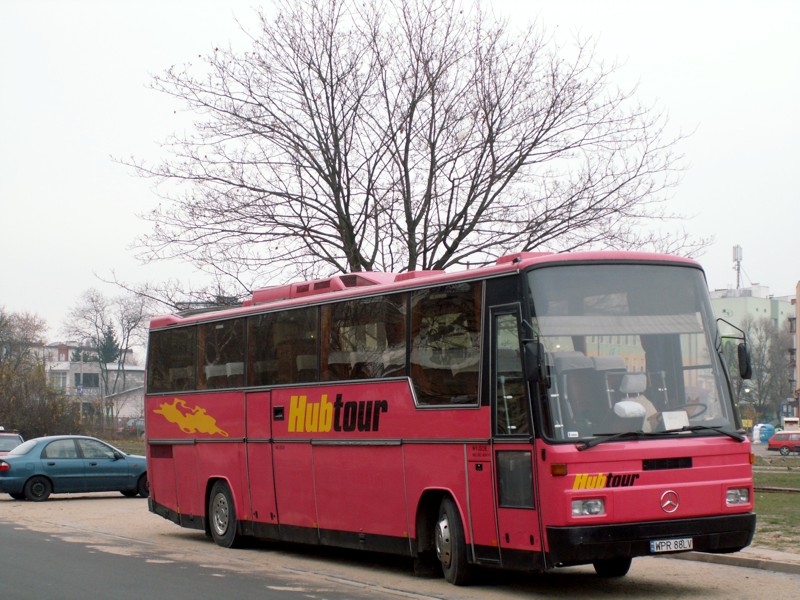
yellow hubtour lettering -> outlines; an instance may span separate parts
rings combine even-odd
[[[375,431],[379,429],[380,416],[381,412],[388,412],[388,402],[384,400],[368,400],[343,402],[341,393],[337,395],[334,403],[329,402],[327,394],[323,394],[318,402],[309,401],[306,395],[290,396],[288,432],[318,432],[343,431]]]
[[[606,474],[598,474],[594,475],[584,474],[576,474],[572,489],[595,489],[623,487],[629,487],[634,485],[636,480],[639,478],[639,474],[634,474],[616,475],[612,473]]]

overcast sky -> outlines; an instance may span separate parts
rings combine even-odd
[[[138,178],[111,157],[156,157],[160,142],[182,123],[170,101],[147,87],[153,73],[192,59],[218,45],[245,47],[236,19],[253,31],[256,25],[251,1],[164,0],[152,1],[1,0],[0,5],[0,252],[2,259],[0,305],[13,312],[34,312],[47,320],[55,340],[67,312],[90,286],[117,293],[98,279],[116,275],[129,282],[160,281],[172,276],[190,282],[198,280],[191,268],[177,263],[143,266],[136,261],[129,245],[149,226],[136,216],[158,202],[149,182]],[[537,17],[549,28],[596,37],[598,57],[622,62],[621,84],[639,81],[639,98],[667,109],[674,131],[695,131],[681,147],[690,165],[672,199],[672,210],[692,217],[684,226],[693,235],[716,238],[701,257],[712,289],[735,286],[731,247],[743,246],[743,284],[766,284],[774,295],[792,295],[800,275],[798,174],[800,127],[800,1],[651,1],[491,0],[496,10],[517,20]]]

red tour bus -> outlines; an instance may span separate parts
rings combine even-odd
[[[147,370],[146,422],[151,511],[182,526],[206,531],[220,546],[232,547],[242,536],[394,553],[415,558],[415,569],[438,568],[454,585],[467,583],[476,566],[536,571],[591,563],[600,576],[625,576],[634,557],[693,550],[716,553],[736,552],[751,543],[755,525],[750,443],[743,434],[702,269],[692,260],[654,254],[599,252],[554,254],[523,253],[499,259],[496,265],[462,272],[356,273],[256,291],[242,307],[159,317],[151,321]],[[746,347],[741,346],[742,370],[747,368]]]

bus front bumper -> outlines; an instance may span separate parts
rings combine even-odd
[[[576,527],[547,527],[548,546],[547,559],[552,566],[565,566],[591,563],[597,560],[654,555],[651,551],[650,541],[692,538],[692,551],[715,553],[727,553],[739,551],[751,543],[755,529],[756,516],[753,512],[746,514],[664,521]]]

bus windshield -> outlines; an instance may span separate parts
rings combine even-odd
[[[714,349],[712,330],[714,322],[701,270],[689,267],[660,265],[611,264],[605,265],[563,265],[532,270],[528,275],[533,332],[546,351],[550,385],[541,402],[542,433],[552,440],[577,441],[629,432],[660,436],[658,432],[707,433],[713,428],[733,432],[738,422],[720,360]]]

